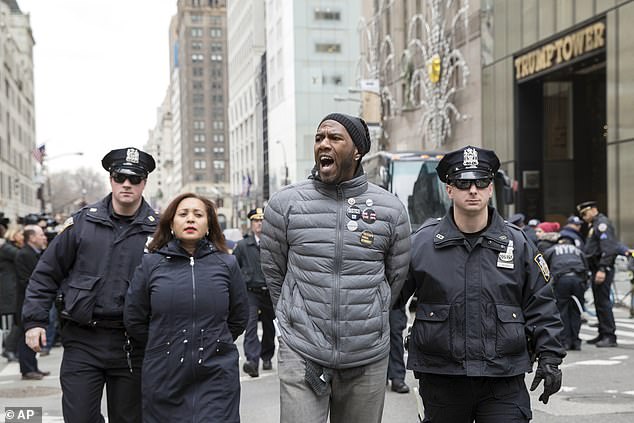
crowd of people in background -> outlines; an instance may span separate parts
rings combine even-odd
[[[618,241],[613,226],[594,201],[582,202],[565,222],[541,221],[518,213],[505,220],[488,203],[499,160],[493,151],[469,146],[446,154],[436,169],[453,203],[446,216],[428,221],[411,237],[406,209],[397,198],[367,181],[360,160],[371,148],[367,125],[362,119],[333,112],[320,121],[314,143],[315,166],[309,178],[274,194],[266,208],[260,206],[248,212],[249,230],[237,244],[224,239],[212,201],[191,192],[175,197],[160,217],[141,197],[149,174],[156,168],[153,156],[134,148],[111,150],[102,160],[113,191],[100,201],[84,207],[63,222],[44,215],[27,215],[14,224],[0,212],[0,314],[3,318],[3,358],[18,362],[23,380],[40,380],[51,373],[38,366],[36,354],[49,355],[61,329],[64,333],[64,356],[60,373],[65,422],[103,421],[100,408],[103,386],[107,387],[109,419],[125,422],[158,422],[199,415],[210,421],[240,422],[240,372],[236,339],[245,331],[243,372],[252,377],[273,369],[277,334],[281,422],[316,422],[381,421],[386,384],[396,393],[406,393],[403,333],[409,320],[405,311],[410,297],[415,294],[413,327],[404,344],[409,348],[407,368],[414,371],[425,407],[425,419],[466,422],[491,413],[526,422],[532,414],[523,375],[539,360],[531,391],[544,381],[543,403],[561,388],[560,363],[568,350],[581,351],[580,331],[586,290],[591,287],[598,321],[598,335],[587,342],[601,348],[618,346],[610,293],[616,255],[630,255],[630,250]],[[487,394],[512,385],[512,401],[502,401]],[[496,347],[481,335],[492,330],[499,335]],[[474,381],[487,381],[472,392]],[[506,280],[508,285],[491,283],[487,280]],[[526,340],[524,326],[534,331]],[[438,407],[439,401],[457,407]]]

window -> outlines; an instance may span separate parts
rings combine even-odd
[[[206,161],[204,160],[194,160],[194,168],[197,169],[206,169]]]
[[[195,23],[202,22],[202,16],[203,15],[195,13],[197,14],[191,14],[191,22],[197,22]]]
[[[191,49],[194,50],[201,50],[202,48],[202,42],[198,41],[192,41]]]
[[[203,103],[204,101],[204,94],[200,93],[195,93],[192,95],[192,99],[193,103],[198,104]]]
[[[214,147],[213,150],[214,154],[219,155],[225,154],[224,153],[224,147]]]
[[[191,36],[193,37],[197,37],[199,38],[203,36],[203,29],[198,27],[192,27],[191,30]]]
[[[204,59],[204,55],[200,53],[195,53],[197,54],[192,54],[192,63],[199,63],[203,62]]]
[[[205,122],[202,120],[195,120],[193,123],[194,129],[201,130],[203,130],[205,127]]]
[[[213,141],[216,143],[224,143],[224,134],[213,134]]]
[[[193,67],[192,70],[193,76],[200,77],[204,76],[203,75],[203,68],[201,67]]]
[[[224,125],[223,121],[216,121],[218,120],[214,121],[212,125],[213,125],[213,129],[223,129]]]
[[[202,90],[203,88],[203,82],[201,81],[193,81],[192,88],[193,86],[193,90]]]
[[[217,94],[219,95],[212,95],[212,104],[217,103],[222,103],[223,101],[223,95]]]
[[[205,153],[206,152],[206,148],[204,147],[194,147],[194,154],[200,155]]]
[[[220,38],[222,35],[222,29],[218,28],[211,28],[210,31],[210,37],[213,38]]]
[[[204,133],[198,133],[194,134],[194,142],[201,143],[201,142],[205,142],[206,138]]]
[[[314,14],[314,15],[315,20],[340,20],[340,12],[338,11],[333,11],[329,9],[321,10],[323,9],[315,9]]]
[[[193,115],[198,117],[206,115],[205,114],[205,108],[200,106],[197,106],[193,107]]]
[[[341,51],[341,45],[336,43],[317,43],[315,46],[315,51],[318,53],[340,53]]]
[[[225,162],[221,160],[215,160],[213,161],[214,169],[224,169],[225,167]]]

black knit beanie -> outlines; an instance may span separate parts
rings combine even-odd
[[[333,120],[343,125],[351,137],[362,158],[370,150],[371,140],[366,122],[361,118],[339,113],[332,113],[324,117],[318,126],[319,127],[325,120]]]

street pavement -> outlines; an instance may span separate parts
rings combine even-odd
[[[562,364],[563,380],[562,390],[551,398],[547,406],[537,400],[542,389],[541,385],[531,396],[533,411],[533,421],[552,423],[580,423],[602,421],[613,423],[634,422],[634,319],[629,319],[629,310],[618,306],[615,310],[619,347],[601,349],[584,343],[581,351],[570,351]],[[0,358],[0,421],[4,422],[4,407],[43,407],[43,423],[54,423],[63,422],[61,410],[61,391],[59,383],[59,370],[62,348],[54,348],[49,356],[39,358],[40,370],[50,370],[52,374],[40,381],[21,381],[18,363],[9,363]],[[271,423],[279,421],[279,383],[274,360],[273,371],[260,371],[260,377],[252,378],[241,372],[241,414],[243,423]],[[396,394],[386,387],[386,398],[383,421],[389,423],[417,423],[416,397],[413,391],[409,394]],[[581,336],[584,340],[595,336],[597,329],[591,326],[595,321],[590,315],[588,323],[583,325]],[[406,381],[412,389],[416,385],[412,373],[408,371]],[[527,386],[532,382],[533,373],[526,376]],[[242,338],[238,339],[238,346],[242,352]],[[106,410],[104,398],[102,409],[105,416]]]

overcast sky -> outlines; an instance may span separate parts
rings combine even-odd
[[[29,15],[35,41],[34,54],[36,137],[37,145],[45,143],[49,159],[49,168],[52,172],[84,166],[100,169],[100,160],[110,149],[131,146],[142,147],[148,138],[148,130],[155,126],[156,112],[164,97],[169,83],[169,20],[176,12],[176,0],[17,0],[22,12]],[[84,152],[83,156],[54,157],[79,151]]]

